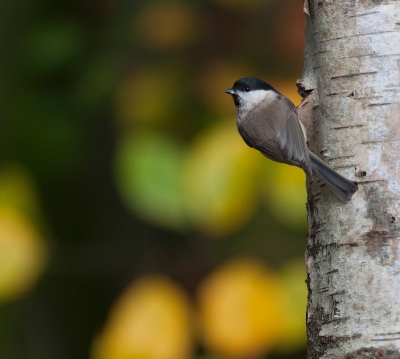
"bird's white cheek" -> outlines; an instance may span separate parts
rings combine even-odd
[[[242,97],[248,105],[252,105],[254,106],[259,104],[260,103],[267,104],[275,100],[277,96],[277,93],[272,91],[258,90],[252,90],[254,91],[246,92],[242,93]]]

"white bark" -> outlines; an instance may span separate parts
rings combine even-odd
[[[309,116],[309,147],[325,161],[346,177],[359,182],[359,189],[349,204],[342,204],[321,183],[309,182],[309,230],[306,256],[308,277],[309,299],[307,312],[308,358],[400,358],[400,132],[400,1],[388,0],[308,0],[310,16],[306,15],[307,25],[304,74],[298,85],[305,97],[301,107],[303,116]]]

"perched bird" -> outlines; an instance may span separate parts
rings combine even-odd
[[[296,108],[292,102],[267,83],[257,78],[247,77],[236,81],[231,89],[224,90],[232,96],[237,112],[237,127],[240,134],[247,145],[260,151],[263,155],[272,160],[302,168],[307,176],[315,175],[323,181],[344,203],[349,201],[358,188],[357,183],[349,180],[340,175],[320,159],[308,148],[305,131],[298,117]]]

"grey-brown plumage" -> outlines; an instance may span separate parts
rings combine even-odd
[[[308,149],[305,132],[297,115],[297,109],[291,101],[265,82],[255,78],[248,77],[236,81],[232,88],[225,91],[233,97],[237,112],[237,127],[240,134],[247,145],[258,150],[265,156],[275,161],[292,165],[302,168],[307,175],[315,175],[319,178],[342,200],[347,202],[357,190],[357,184],[343,177],[331,168]]]

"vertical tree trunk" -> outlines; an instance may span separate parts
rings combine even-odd
[[[306,0],[307,24],[304,74],[298,85],[304,99],[299,111],[312,122],[308,132],[310,148],[331,166],[346,177],[359,182],[359,189],[348,204],[341,203],[321,183],[309,181],[308,215],[309,229],[306,255],[309,293],[307,314],[308,358],[400,358],[400,137],[400,1],[388,0]]]

